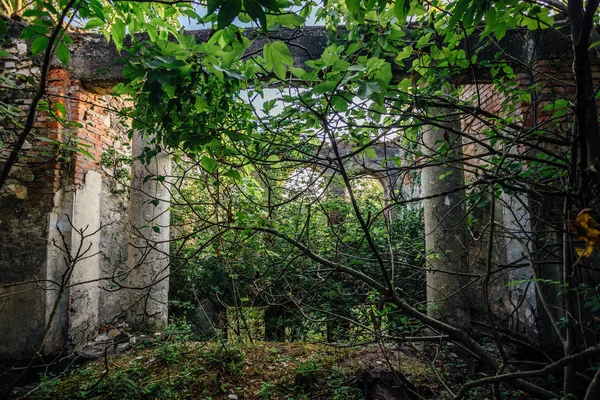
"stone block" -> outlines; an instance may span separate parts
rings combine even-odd
[[[26,55],[27,51],[27,45],[24,43],[17,43],[16,50],[17,48],[17,53],[20,55]]]
[[[17,184],[7,184],[6,186],[6,190],[10,193],[17,197],[19,199],[23,199],[27,198],[27,189],[25,186]]]

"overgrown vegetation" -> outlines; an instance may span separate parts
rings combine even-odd
[[[68,372],[64,377],[44,376],[40,385],[29,397],[33,398],[72,399],[112,399],[117,397],[123,399],[227,399],[231,394],[246,399],[364,399],[365,383],[360,383],[361,375],[371,367],[387,369],[385,356],[377,349],[363,350],[316,345],[285,343],[263,343],[236,345],[229,345],[213,342],[202,343],[177,340],[152,344],[149,349],[139,345],[137,350],[110,360],[108,371],[103,361],[83,365]],[[417,381],[423,392],[428,391],[427,385],[432,385],[430,373],[426,364],[407,358],[409,362],[393,360],[395,367],[413,381]]]
[[[50,396],[162,398],[244,395],[259,398],[350,398],[362,396],[342,358],[360,359],[358,352],[295,344],[265,345],[257,341],[321,341],[345,345],[415,341],[440,344],[428,350],[473,368],[456,382],[434,368],[429,371],[441,381],[444,392],[458,399],[480,390],[499,398],[516,396],[513,389],[539,398],[576,397],[592,400],[600,396],[598,277],[600,137],[596,102],[598,82],[594,81],[599,1],[477,1],[461,0],[332,1],[208,0],[206,15],[200,16],[194,2],[70,0],[54,2],[37,0],[28,5],[3,1],[4,10],[28,21],[20,36],[29,41],[31,56],[43,56],[40,80],[20,124],[13,108],[0,103],[1,118],[18,122],[0,177],[2,189],[27,140],[35,132],[34,115],[47,110],[62,125],[69,126],[62,103],[47,97],[46,79],[53,55],[69,66],[72,26],[103,34],[125,57],[124,78],[111,92],[131,99],[132,106],[120,111],[132,121],[131,138],[145,149],[136,161],[146,165],[166,151],[174,157],[174,173],[142,176],[166,189],[170,197],[147,200],[156,207],[168,201],[173,213],[173,224],[135,226],[137,238],[170,228],[170,267],[172,315],[196,325],[196,335],[221,339],[207,345],[171,341],[111,361],[85,366],[66,380],[45,379],[38,392]],[[327,44],[302,65],[296,65],[291,50],[295,32],[311,16],[326,26]],[[198,43],[178,23],[182,16],[214,28],[206,42]],[[236,19],[259,27],[256,35],[245,36]],[[85,148],[53,140],[58,147],[85,154]],[[538,47],[558,46],[565,41],[565,52],[538,52]],[[263,331],[254,334],[249,320],[262,319]],[[522,355],[525,348],[534,355],[536,369]],[[260,51],[245,51],[264,36]],[[535,42],[545,32],[552,32],[551,41]],[[58,291],[65,294],[70,282],[60,282]],[[520,50],[504,44],[525,42]],[[8,32],[8,23],[2,20],[0,31]],[[280,360],[280,347],[289,353]],[[45,342],[35,350],[42,355]]]

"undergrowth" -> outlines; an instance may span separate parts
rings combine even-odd
[[[365,369],[373,357],[361,357],[362,350],[350,348],[339,348],[322,345],[291,343],[263,343],[236,345],[214,342],[192,342],[182,340],[140,345],[135,350],[113,358],[86,363],[59,376],[43,375],[41,385],[27,398],[42,399],[118,399],[128,400],[147,399],[322,399],[364,399],[363,389],[357,381],[358,372]]]

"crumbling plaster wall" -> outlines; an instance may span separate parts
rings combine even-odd
[[[28,139],[16,166],[12,169],[7,184],[0,194],[0,335],[0,357],[21,358],[38,351],[51,317],[53,322],[45,341],[44,352],[57,352],[70,340],[82,341],[96,334],[99,327],[118,319],[123,310],[124,291],[116,291],[127,261],[127,222],[130,149],[126,126],[121,123],[118,113],[123,104],[121,99],[96,94],[87,89],[64,68],[55,65],[49,72],[47,101],[63,103],[67,119],[79,125],[65,126],[52,120],[46,112],[37,112],[33,136]],[[17,39],[3,46],[12,56],[0,60],[3,73],[17,84],[17,89],[0,94],[7,103],[16,104],[21,112],[16,122],[22,122],[28,110],[40,69],[36,59],[32,59],[24,41]],[[0,167],[6,158],[20,128],[9,120],[1,122]],[[84,236],[98,229],[96,234],[84,239],[84,249],[91,245],[88,254],[97,253],[71,267],[64,251],[66,247],[73,258],[81,238],[80,229],[85,229]],[[58,150],[56,143],[47,143],[47,139],[82,147],[88,154]],[[55,308],[62,277],[71,277],[64,287],[64,295]],[[36,140],[37,135],[46,139]]]

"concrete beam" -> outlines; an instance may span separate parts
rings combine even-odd
[[[480,45],[477,34],[470,36],[461,46],[470,54],[477,54],[477,62],[471,70],[466,70],[464,74],[457,76],[458,81],[465,84],[488,79],[487,68],[482,66],[486,62],[496,62],[495,56],[498,51],[504,52],[504,58],[515,66],[533,65],[536,60],[560,59],[571,53],[570,43],[567,36],[560,31],[567,27],[559,27],[555,29],[530,31],[523,29],[510,30],[499,42],[490,41]],[[72,77],[80,79],[88,84],[101,86],[114,83],[122,79],[123,60],[127,55],[123,52],[119,55],[113,43],[108,43],[102,34],[72,34],[73,42],[72,53],[68,67]],[[313,26],[294,29],[284,29],[266,34],[257,29],[246,29],[243,34],[252,41],[244,56],[249,57],[256,54],[262,54],[262,47],[270,40],[281,40],[287,43],[294,60],[295,67],[305,67],[305,61],[319,58],[330,39],[329,34],[323,26]],[[206,42],[214,31],[206,29],[187,32],[195,36],[197,43]],[[408,71],[394,63],[394,73],[396,80],[407,75]],[[339,38],[347,36],[344,28],[340,27],[338,31]],[[411,65],[410,59],[405,65]],[[407,45],[412,42],[407,39]]]
[[[90,84],[102,85],[104,83],[115,83],[122,79],[123,60],[126,56],[125,52],[118,53],[113,43],[108,43],[103,35],[99,34],[72,34],[73,43],[72,52],[68,68],[71,72],[72,76]],[[252,41],[244,56],[246,58],[262,53],[263,46],[270,40],[281,40],[287,43],[296,66],[305,68],[305,62],[320,57],[328,40],[327,33],[324,27],[306,27],[295,30],[285,29],[275,32],[270,32],[268,37],[257,29],[248,29],[244,30],[244,36]],[[197,44],[206,42],[215,31],[210,29],[186,32],[195,36]]]

